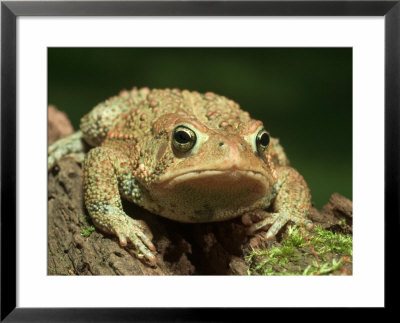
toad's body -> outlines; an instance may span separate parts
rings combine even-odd
[[[303,222],[310,227],[311,223],[306,218],[311,203],[309,190],[302,176],[288,166],[288,161],[278,140],[269,137],[260,121],[254,120],[233,101],[212,93],[201,94],[184,90],[154,90],[134,88],[130,91],[122,91],[119,96],[113,97],[97,106],[81,119],[81,129],[84,139],[95,148],[89,151],[84,164],[84,187],[86,207],[96,226],[104,231],[117,235],[122,246],[130,242],[150,261],[155,262],[154,247],[151,241],[143,232],[143,228],[139,222],[126,215],[122,208],[121,197],[137,204],[156,214],[178,221],[195,223],[221,221],[241,216],[244,224],[248,225],[250,233],[270,224],[267,238],[275,235],[287,221]]]

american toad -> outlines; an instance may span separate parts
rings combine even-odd
[[[310,230],[313,224],[306,217],[311,205],[310,191],[302,176],[294,169],[289,166],[289,162],[278,140],[271,137],[261,121],[251,119],[248,113],[240,109],[239,105],[228,98],[209,92],[204,94],[176,89],[155,90],[133,88],[99,104],[81,120],[80,131],[49,148],[49,166],[53,165],[57,158],[68,153],[80,153],[81,147],[79,140],[83,137],[85,141],[95,148],[90,150],[84,161],[84,196],[86,207],[96,227],[119,238],[120,245],[125,246],[130,242],[137,250],[138,256],[147,258],[152,263],[156,263],[155,248],[140,222],[128,216],[122,208],[121,198],[129,200],[156,214],[176,221],[193,223],[222,221],[241,216],[249,234],[265,227],[269,228],[266,234],[267,239],[274,237],[289,220],[302,224]]]

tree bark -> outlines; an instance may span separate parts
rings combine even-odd
[[[246,274],[247,266],[243,258],[243,253],[249,240],[245,233],[245,229],[239,220],[210,224],[181,224],[152,214],[130,203],[124,203],[124,209],[128,215],[145,221],[153,235],[153,241],[157,249],[157,267],[152,267],[133,256],[128,249],[120,247],[117,238],[95,230],[87,238],[81,234],[93,225],[84,206],[82,186],[82,170],[80,165],[71,158],[65,157],[48,173],[48,236],[49,258],[48,274],[59,275],[178,275],[203,274]]]
[[[239,218],[234,220],[217,223],[195,224],[185,224],[172,221],[150,213],[128,202],[122,204],[127,214],[146,223],[152,235],[157,251],[157,266],[151,266],[132,255],[132,250],[120,246],[118,240],[115,236],[105,234],[94,228],[84,205],[82,182],[82,164],[69,157],[64,157],[48,172],[48,275],[247,275],[248,266],[245,259],[252,249],[269,247],[278,244],[283,234],[281,233],[272,241],[265,241],[263,231],[251,237],[247,236]],[[309,218],[324,228],[340,232],[352,233],[352,202],[335,192],[321,213],[313,208]]]

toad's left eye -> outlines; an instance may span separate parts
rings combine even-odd
[[[194,131],[185,126],[178,126],[174,129],[173,133],[172,142],[174,148],[181,152],[186,152],[193,148],[196,142],[196,135]]]
[[[263,153],[268,146],[270,142],[270,137],[266,130],[265,129],[261,129],[258,133],[256,137],[256,144],[257,150],[259,153]]]

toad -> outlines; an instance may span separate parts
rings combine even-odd
[[[52,145],[49,149],[49,168],[60,156],[71,153],[81,154],[81,138],[93,147],[84,158],[84,198],[87,210],[95,226],[102,231],[117,236],[121,246],[133,245],[139,258],[144,258],[155,264],[155,246],[146,234],[143,224],[125,213],[120,199],[126,199],[158,215],[180,222],[197,223],[223,221],[240,217],[250,235],[261,229],[266,229],[265,238],[269,239],[275,236],[289,220],[312,230],[313,224],[306,218],[311,206],[310,191],[303,177],[291,166],[278,139],[271,137],[261,121],[255,120],[234,101],[211,92],[203,94],[193,91],[173,89],[132,88],[99,104],[81,119],[80,131]]]

